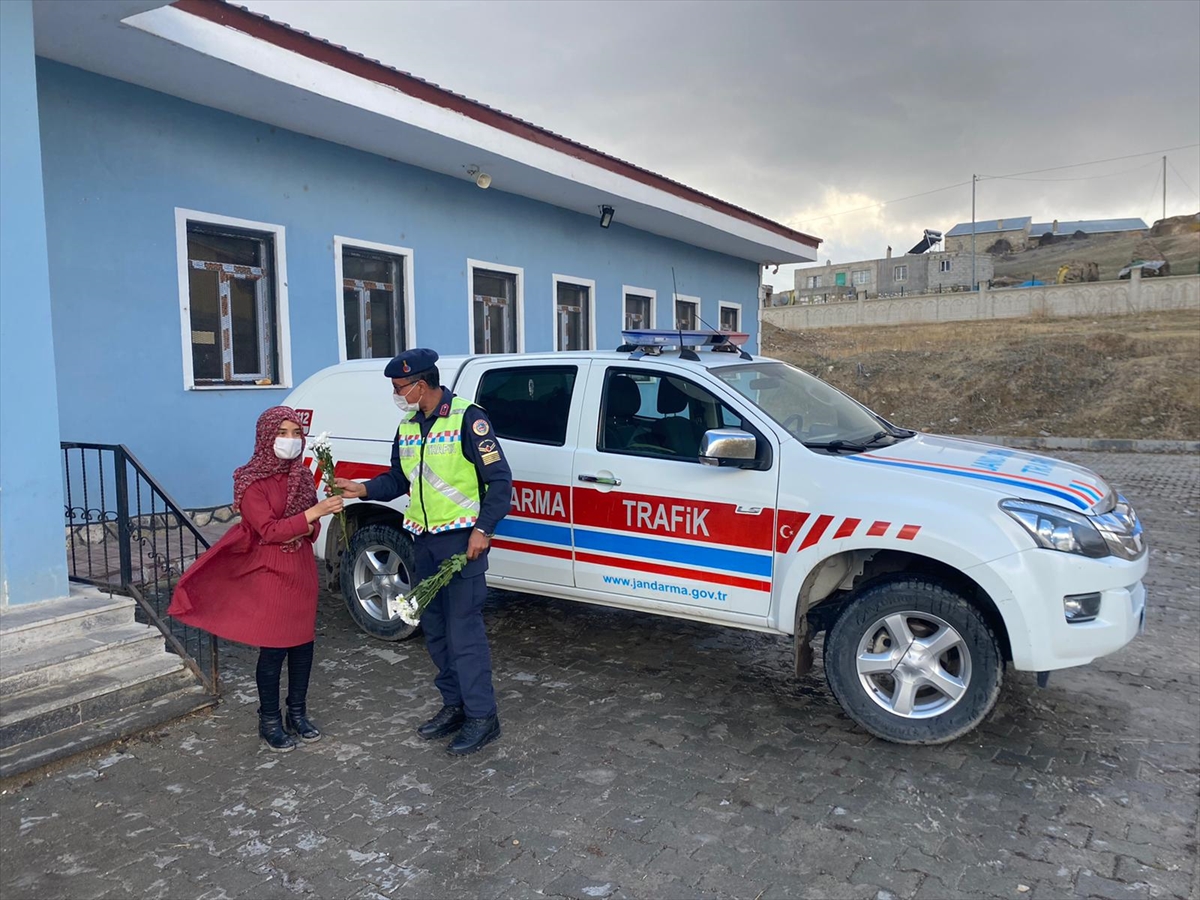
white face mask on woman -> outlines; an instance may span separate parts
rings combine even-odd
[[[279,459],[286,460],[291,460],[297,458],[300,454],[302,450],[303,440],[300,438],[290,438],[276,437],[274,444],[274,450],[275,454]]]

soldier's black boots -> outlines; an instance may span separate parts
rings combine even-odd
[[[501,734],[501,728],[497,714],[482,718],[467,718],[462,725],[460,732],[447,748],[448,752],[453,755],[466,755],[476,752],[489,743],[499,738]]]
[[[259,718],[259,730],[260,736],[272,751],[281,752],[289,752],[295,749],[296,743],[294,739],[284,732],[283,726],[282,715],[279,711],[269,714],[264,714],[260,708],[258,712]]]
[[[306,704],[294,704],[288,703],[284,728],[287,733],[295,735],[305,742],[315,742],[320,740],[322,735],[318,728],[306,717]]]
[[[432,718],[417,728],[417,732],[422,738],[429,740],[446,736],[453,733],[463,726],[466,720],[463,706],[444,706],[441,710]]]

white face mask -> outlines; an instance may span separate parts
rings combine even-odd
[[[398,409],[403,413],[409,413],[414,411],[418,408],[416,404],[410,403],[400,395],[393,393],[393,400]]]
[[[301,452],[303,442],[301,438],[290,438],[276,437],[274,444],[274,452],[277,457],[284,460],[291,460],[297,458]]]

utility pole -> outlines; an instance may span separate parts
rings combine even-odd
[[[1163,165],[1162,179],[1163,181],[1163,192],[1162,215],[1162,219],[1166,219],[1166,189],[1167,167],[1167,157],[1164,155],[1162,159]]]
[[[972,266],[972,291],[977,290],[976,271],[976,187],[977,175],[972,175],[972,229],[971,233],[972,239],[971,244]]]

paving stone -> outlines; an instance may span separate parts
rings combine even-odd
[[[1078,896],[1090,898],[1102,898],[1102,900],[1135,900],[1150,897],[1150,886],[1145,883],[1136,883],[1132,884],[1113,880],[1090,874],[1081,873],[1076,884],[1076,892]]]
[[[438,708],[431,667],[421,643],[383,644],[356,632],[339,598],[321,596],[316,663],[310,701],[328,738],[282,757],[265,751],[254,732],[254,650],[229,644],[221,650],[226,696],[217,710],[7,786],[0,796],[0,893],[8,897],[203,897],[208,900],[370,896],[587,897],[582,888],[611,884],[610,898],[896,897],[1014,897],[1190,898],[1200,780],[1194,748],[1200,743],[1200,663],[1194,651],[1195,622],[1200,620],[1200,458],[1128,454],[1060,454],[1097,470],[1133,501],[1147,527],[1151,551],[1147,636],[1087,667],[1055,672],[1047,689],[1036,688],[1032,674],[1009,671],[996,710],[981,729],[945,747],[894,747],[857,729],[835,704],[819,670],[796,680],[787,638],[494,591],[485,606],[506,737],[476,756],[456,760],[412,730]]]
[[[1193,873],[1181,868],[1166,870],[1155,867],[1146,866],[1132,859],[1123,857],[1119,859],[1115,879],[1130,884],[1150,884],[1151,895],[1155,897],[1166,895],[1188,899],[1194,882]],[[1198,863],[1193,860],[1193,871]]]

